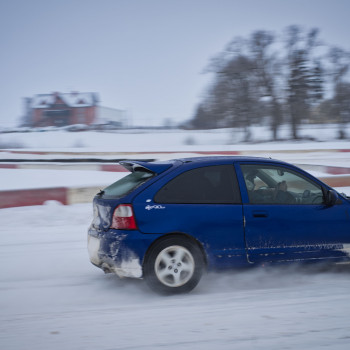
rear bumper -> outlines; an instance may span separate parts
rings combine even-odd
[[[120,277],[142,278],[143,274],[143,268],[142,268],[144,257],[149,247],[155,239],[156,239],[161,235],[153,235],[143,234],[138,231],[127,231],[111,229],[107,231],[99,231],[91,227],[90,226],[88,233],[88,252],[91,263],[100,268],[106,272],[114,272]]]
[[[88,235],[88,246],[87,244],[89,256],[91,263],[92,263],[97,266],[100,266],[102,262],[101,261],[99,254],[100,246],[100,239],[96,237]]]

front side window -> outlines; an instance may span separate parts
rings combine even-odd
[[[249,197],[249,202],[252,204],[320,204],[324,203],[323,192],[321,186],[315,183],[311,180],[296,172],[284,167],[264,165],[241,165],[241,167]]]
[[[170,181],[158,191],[155,197],[155,202],[161,203],[206,204],[233,204],[240,203],[240,195],[236,177],[234,170],[233,165],[218,165],[198,168],[187,171],[179,175]]]

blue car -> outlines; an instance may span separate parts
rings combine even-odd
[[[120,163],[131,173],[97,193],[93,201],[94,218],[88,232],[88,249],[91,262],[107,273],[112,272],[121,277],[143,278],[153,290],[165,294],[189,292],[198,284],[204,270],[221,269],[297,261],[301,262],[328,261],[335,262],[350,262],[350,198],[339,193],[308,173],[288,163],[264,158],[246,157],[199,157],[156,162],[126,161]]]

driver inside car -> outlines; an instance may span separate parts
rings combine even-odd
[[[276,203],[283,204],[291,204],[296,202],[296,201],[293,195],[286,190],[288,190],[288,186],[285,180],[281,182],[279,182],[276,187],[275,192],[274,198]]]

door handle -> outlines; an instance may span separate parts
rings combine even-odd
[[[268,217],[268,212],[264,211],[254,211],[253,213],[253,217],[260,218],[264,218]]]

